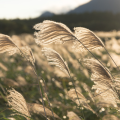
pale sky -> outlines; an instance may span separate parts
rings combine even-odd
[[[4,19],[3,18],[7,19],[22,18],[20,19],[28,18],[32,18],[40,16],[43,11],[50,11],[56,14],[68,12],[68,11],[73,9],[80,5],[84,4],[90,1],[91,0],[0,0],[0,19]]]

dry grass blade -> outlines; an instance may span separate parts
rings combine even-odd
[[[95,114],[97,113],[88,105],[87,100],[82,94],[83,93],[80,93],[77,89],[75,93],[75,89],[70,89],[68,92],[68,97],[72,100],[78,105],[80,106],[81,103],[82,106],[91,111]],[[76,92],[77,92],[79,100],[80,100],[80,104],[79,103],[78,99],[77,98]]]
[[[11,56],[12,55],[17,52],[17,48],[15,44],[14,44],[12,40],[9,36],[2,34],[0,34],[0,53],[8,52]]]
[[[42,50],[42,51],[47,58],[48,61],[50,65],[54,65],[58,67],[65,73],[69,76],[70,76],[70,74],[69,69],[67,65],[64,61],[62,57],[61,57],[59,53],[58,53],[54,50],[49,48],[45,48],[45,46]]]
[[[76,38],[81,42],[75,41],[73,47],[74,48],[78,51],[82,51],[86,50],[87,47],[89,50],[92,50],[96,48],[104,47],[104,45],[100,38],[97,37],[93,32],[88,29],[81,27],[76,27],[75,29],[74,27],[75,32],[74,36],[75,34]],[[83,43],[84,45],[85,46],[82,45]]]
[[[41,23],[35,25],[34,28],[36,30],[40,30],[37,32],[35,32],[36,39],[35,40],[37,44],[49,44],[54,42],[58,42],[63,43],[67,41],[74,40],[75,38],[73,34],[69,28],[65,25],[61,23],[48,20],[46,20]]]
[[[71,112],[67,112],[67,117],[68,115],[69,120],[81,120],[74,112],[70,111]]]
[[[35,103],[27,103],[28,109],[30,113],[32,113],[45,116],[43,105],[42,105]],[[53,117],[53,114],[54,114],[54,117],[59,119],[60,119],[59,116],[58,116],[54,113],[52,114],[52,110],[51,112],[48,108],[45,107],[46,115],[50,117]]]
[[[23,96],[18,92],[14,89],[10,90],[8,90],[9,94],[7,97],[7,99],[9,106],[13,107],[11,108],[17,111],[19,113],[16,113],[23,116],[28,120],[30,120],[29,116],[30,118],[30,114],[28,110],[26,102]]]

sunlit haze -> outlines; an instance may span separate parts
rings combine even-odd
[[[64,13],[68,12],[68,11],[73,9],[80,5],[84,4],[90,1],[91,0],[0,0],[0,19],[4,19],[2,18],[9,19],[19,18],[21,19],[28,18],[32,18],[40,16],[44,11],[48,11],[52,12],[56,14]]]

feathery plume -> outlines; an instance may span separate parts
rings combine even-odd
[[[82,27],[78,27],[74,28],[75,32],[74,34],[67,26],[62,23],[52,21],[48,20],[46,20],[41,23],[36,24],[34,27],[35,30],[38,30],[38,32],[35,32],[36,39],[35,40],[37,44],[49,44],[54,42],[58,42],[63,43],[67,41],[74,41],[73,49],[74,47],[77,50],[82,50],[82,51],[86,49],[83,47],[85,46],[86,47],[90,50],[100,47],[103,47],[104,45],[102,41],[91,31],[88,29]],[[81,42],[85,45],[84,46],[83,45],[79,42]]]
[[[59,53],[58,54],[55,50],[48,48],[44,47],[42,50],[42,51],[47,58],[48,61],[50,65],[54,65],[58,67],[65,73],[69,76],[70,76],[70,74],[69,69],[67,65],[64,61],[62,57],[61,57]]]
[[[75,41],[74,44],[73,48],[77,49],[75,50],[77,51],[81,51],[81,52],[86,50],[90,50],[89,51],[94,49],[103,47],[106,51],[111,59],[114,63],[118,69],[119,71],[119,68],[116,63],[111,56],[107,50],[104,44],[101,39],[97,36],[94,34],[96,33],[94,33],[88,29],[81,27],[76,27],[75,29],[74,27],[75,33],[75,35],[78,41]]]
[[[114,88],[115,86],[115,84],[113,82],[113,78],[110,73],[109,69],[103,67],[97,60],[93,59],[84,59],[84,63],[90,70],[91,68],[92,73],[91,76],[91,80],[97,85],[101,85],[106,87],[106,89],[110,89],[114,91],[113,93],[114,93],[115,98],[119,98]]]
[[[45,118],[45,115],[43,105],[42,105],[35,103],[27,103],[27,106],[30,113],[38,114],[39,115],[43,115]],[[53,117],[53,115],[54,114],[55,119],[56,118],[60,119],[59,116],[58,116],[54,113],[52,114],[52,113],[49,109],[45,107],[46,115],[50,117]]]
[[[110,89],[112,85],[113,87],[113,78],[110,73],[111,72],[107,72],[110,71],[108,69],[103,67],[97,60],[93,59],[84,59],[83,62],[86,67],[90,69],[92,73],[91,78],[92,82],[93,80],[95,84],[101,84],[107,87],[110,87]]]
[[[115,62],[112,58],[107,50],[104,45],[100,38],[96,36],[93,32],[88,29],[82,27],[78,27],[74,28],[75,32],[74,35],[71,31],[67,26],[61,23],[56,22],[47,20],[44,20],[46,21],[42,21],[44,22],[42,23],[37,24],[34,26],[35,30],[38,30],[38,32],[35,32],[36,39],[35,40],[37,44],[49,44],[54,42],[58,42],[63,43],[67,41],[73,41],[74,43],[73,48],[74,48],[79,51],[83,51],[86,50],[88,51],[97,59],[90,51],[91,50],[95,49],[96,48],[104,47],[109,56],[115,64],[117,67],[118,68],[117,64]]]
[[[0,53],[8,52],[10,56],[11,55],[12,55],[17,52],[17,48],[15,44],[14,44],[12,40],[9,36],[2,34],[0,34]]]
[[[23,116],[28,120],[31,120],[29,119],[30,115],[30,114],[28,110],[26,102],[23,96],[18,92],[14,89],[10,89],[12,90],[8,90],[9,94],[7,97],[7,99],[9,106],[13,107],[11,108],[17,111],[18,113],[16,114]]]
[[[22,55],[24,57],[29,61],[33,64],[31,65],[34,65],[35,60],[31,49],[27,46],[24,46],[20,48],[18,48],[18,46],[14,44],[14,43],[10,37],[6,35],[2,34],[0,34],[0,53],[8,52],[10,56],[11,55],[14,55],[12,54],[18,53]]]
[[[32,52],[31,48],[27,46],[22,46],[24,47],[20,47],[20,49],[21,51],[19,51],[21,55],[27,59],[27,61],[31,62],[34,67],[35,59]],[[22,51],[22,53],[20,52]]]
[[[91,111],[95,114],[97,113],[88,105],[87,100],[82,94],[83,93],[80,93],[77,89],[76,92],[74,91],[76,90],[75,89],[70,89],[68,92],[68,97],[72,100],[79,106],[80,106],[81,103],[82,106]],[[79,101],[80,99],[80,105],[78,100],[77,98],[77,95],[78,95]],[[76,94],[77,91],[77,94],[76,96]]]
[[[54,42],[58,42],[63,43],[67,41],[74,40],[75,38],[73,34],[69,28],[65,25],[61,23],[48,20],[46,20],[41,23],[36,24],[34,27],[35,30],[40,30],[37,32],[35,32],[36,39],[35,40],[37,44],[49,44]]]
[[[107,106],[111,106],[111,105],[115,107],[117,107],[117,101],[119,101],[115,93],[112,89],[107,89],[109,88],[100,84],[96,84],[98,85],[93,85],[92,89],[95,89],[96,96],[94,97],[98,98],[98,102],[100,102],[101,104],[101,102],[107,105]]]
[[[70,111],[71,112],[67,112],[67,117],[68,115],[69,120],[81,120],[74,112]]]
[[[104,45],[100,38],[96,36],[93,32],[86,28],[80,27],[76,27],[74,28],[75,32],[74,34],[79,41],[75,41],[73,47],[74,48],[78,51],[82,51],[86,50],[87,47],[89,50],[97,49],[96,48],[104,47]],[[81,44],[80,41],[81,42],[83,43]],[[85,46],[81,45],[84,44],[84,45]]]

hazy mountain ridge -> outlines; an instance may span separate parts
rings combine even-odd
[[[75,9],[68,12],[65,14],[69,14],[73,13],[77,14],[87,12],[95,12],[93,11],[100,12],[109,12],[116,13],[120,13],[120,0],[91,0],[91,1],[83,5],[81,5],[76,8]],[[38,17],[51,17],[55,15],[55,14],[49,11],[45,11]]]
[[[119,13],[120,11],[120,0],[91,0],[91,1],[74,9],[74,10],[69,11],[68,13],[77,13],[90,12],[97,11],[102,12],[106,11],[115,13]]]
[[[55,14],[53,13],[48,11],[44,11],[39,17],[51,17]]]

